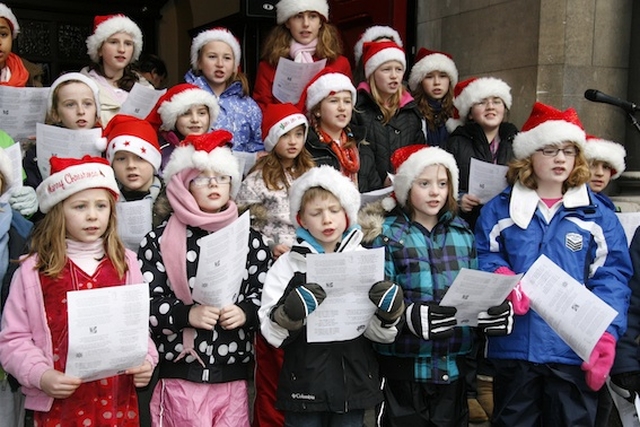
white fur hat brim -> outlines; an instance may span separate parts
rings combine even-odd
[[[53,105],[53,95],[57,87],[64,82],[75,81],[81,82],[87,85],[93,93],[95,103],[97,112],[97,117],[100,117],[101,111],[101,107],[99,91],[99,87],[93,79],[79,72],[71,72],[63,74],[52,83],[49,91],[47,103],[48,107],[48,111],[52,111]]]
[[[342,91],[349,91],[352,96],[352,102],[355,106],[357,92],[351,81],[346,75],[339,73],[329,73],[320,77],[307,88],[307,95],[305,105],[307,111],[309,111],[332,93],[336,93]]]
[[[389,61],[397,61],[401,63],[404,69],[406,69],[406,61],[405,54],[403,50],[399,48],[388,48],[381,50],[369,58],[364,64],[365,78],[369,78],[372,73],[380,66],[385,63]]]
[[[563,120],[548,120],[533,128],[527,131],[520,132],[514,137],[513,146],[514,155],[516,159],[526,159],[538,150],[550,145],[561,145],[565,142],[572,142],[578,145],[581,150],[584,150],[586,142],[586,136],[584,131],[578,126]]]
[[[314,11],[323,16],[325,21],[328,21],[329,15],[329,6],[327,0],[281,0],[276,4],[277,14],[277,24],[283,24],[290,18],[301,12],[310,11]]]
[[[481,77],[470,83],[454,100],[454,105],[457,109],[459,113],[460,119],[463,123],[467,121],[468,116],[472,106],[486,98],[493,97],[499,97],[504,103],[507,109],[511,108],[512,102],[511,89],[509,85],[500,79],[492,77]]]
[[[449,77],[451,87],[455,87],[458,81],[458,70],[453,60],[442,53],[433,53],[423,58],[412,67],[408,83],[409,88],[413,91],[419,86],[426,75],[435,71],[441,71],[446,73]]]
[[[3,3],[0,3],[0,17],[7,19],[11,23],[12,27],[12,38],[15,39],[20,32],[20,28],[16,17],[13,13],[11,9]]]
[[[398,32],[393,28],[386,26],[373,26],[366,29],[354,46],[354,56],[356,64],[360,61],[363,53],[363,46],[365,42],[371,42],[383,39],[389,39],[393,41],[402,48],[403,46],[403,42]]]
[[[281,136],[301,125],[304,126],[304,140],[306,141],[308,133],[309,124],[305,116],[300,113],[287,116],[272,126],[264,140],[264,147],[267,152],[271,152],[278,143]]]
[[[360,207],[361,199],[358,189],[354,183],[333,167],[326,165],[312,168],[294,181],[289,189],[290,217],[293,224],[297,224],[297,217],[301,207],[301,202],[304,195],[307,190],[314,187],[320,187],[332,193],[339,201],[346,213],[349,220],[349,226],[355,226],[358,222],[358,212]]]
[[[193,145],[189,145],[179,146],[174,149],[168,162],[163,171],[163,179],[167,183],[171,180],[172,176],[181,171],[187,169],[196,169],[202,171],[211,171],[232,177],[230,196],[234,200],[241,186],[242,176],[238,160],[233,154],[231,149],[227,147],[218,147],[207,153],[206,151],[196,151]]]
[[[625,163],[626,151],[622,145],[615,142],[596,138],[589,138],[585,144],[584,153],[587,160],[601,161],[607,163],[616,171],[612,174],[611,179],[617,179],[625,171],[626,167]]]
[[[210,29],[212,30],[207,30],[200,33],[193,39],[191,46],[191,66],[195,72],[198,68],[198,60],[201,49],[207,44],[212,41],[220,41],[225,43],[230,46],[233,52],[235,68],[238,69],[241,59],[241,47],[238,41],[234,35],[225,29]]]
[[[98,25],[93,34],[86,38],[87,52],[93,62],[99,63],[100,59],[99,52],[100,48],[106,39],[115,34],[121,32],[127,33],[132,37],[134,44],[134,49],[132,57],[132,61],[137,61],[143,49],[143,36],[139,27],[130,18],[121,15],[117,15],[105,21]]]
[[[204,105],[208,107],[210,118],[209,128],[214,124],[218,117],[220,108],[217,100],[215,96],[202,89],[197,88],[185,90],[175,95],[169,100],[162,103],[158,109],[158,112],[162,120],[161,129],[168,131],[174,130],[176,122],[178,117],[189,110],[193,105]]]

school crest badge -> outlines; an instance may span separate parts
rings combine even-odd
[[[565,236],[565,245],[570,251],[575,252],[580,251],[583,247],[583,238],[581,234],[575,233],[567,233]]]

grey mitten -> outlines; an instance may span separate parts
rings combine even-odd
[[[34,214],[38,208],[38,203],[35,189],[29,186],[23,186],[23,187],[14,189],[9,200],[11,208],[19,212],[23,217],[28,217]]]

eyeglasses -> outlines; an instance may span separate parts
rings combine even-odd
[[[494,106],[500,106],[504,105],[503,99],[496,97],[492,98],[485,98],[478,102],[472,105],[477,106],[482,108],[486,108],[491,104]]]
[[[191,183],[196,187],[201,187],[210,186],[213,182],[217,185],[222,184],[230,184],[233,178],[229,175],[220,175],[218,176],[213,176],[209,177],[205,176],[199,176],[191,180]]]
[[[537,150],[537,151],[542,153],[545,156],[550,157],[556,157],[561,150],[565,156],[570,157],[574,157],[579,153],[576,147],[571,146],[571,147],[562,148],[552,147],[547,147]]]

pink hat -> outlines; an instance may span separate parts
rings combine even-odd
[[[262,123],[262,134],[264,138],[264,146],[266,151],[270,152],[274,149],[282,135],[301,125],[305,126],[305,141],[308,131],[308,122],[306,118],[297,107],[290,103],[276,104],[268,105],[264,111]]]
[[[276,4],[277,14],[277,24],[283,24],[290,18],[301,12],[310,11],[318,12],[323,17],[325,21],[328,21],[329,15],[329,6],[327,0],[281,0]]]
[[[348,91],[351,93],[354,106],[357,94],[356,89],[353,85],[349,77],[328,67],[326,67],[313,77],[304,90],[298,103],[298,107],[305,112],[309,111],[317,105],[324,99],[332,94],[342,91]]]
[[[12,38],[15,39],[19,33],[20,29],[17,19],[10,8],[3,3],[0,3],[0,18],[4,18],[8,21],[10,28],[12,32]]]
[[[212,41],[220,41],[225,43],[230,46],[233,52],[235,68],[238,69],[240,65],[241,55],[241,48],[240,43],[236,37],[226,28],[219,27],[207,30],[206,30],[198,34],[193,40],[191,46],[191,65],[193,70],[197,70],[198,57],[201,49],[207,44]]]
[[[607,163],[613,168],[611,179],[617,179],[625,171],[626,167],[625,163],[626,151],[624,147],[620,144],[612,141],[606,140],[593,136],[587,135],[584,149],[584,153],[587,160],[600,161]]]
[[[363,51],[363,44],[367,42],[375,42],[381,40],[387,39],[395,42],[398,46],[403,47],[403,42],[398,32],[394,29],[388,26],[381,26],[377,25],[368,28],[364,31],[354,46],[354,54],[355,62],[358,63],[362,57]]]
[[[455,87],[458,81],[458,71],[451,55],[444,52],[433,51],[425,48],[420,48],[416,56],[414,66],[412,67],[408,83],[409,88],[413,91],[418,87],[426,75],[434,71],[441,71],[446,73],[449,77],[452,86]]]
[[[209,128],[216,120],[219,113],[219,105],[215,96],[193,84],[183,83],[174,86],[167,90],[167,92],[159,98],[155,106],[145,119],[151,123],[154,128],[169,131],[174,130],[177,119],[180,115],[186,112],[192,107],[196,105],[204,105],[209,109],[210,121]]]
[[[88,54],[93,62],[99,63],[100,58],[98,53],[105,40],[114,34],[121,32],[129,34],[133,39],[134,45],[134,49],[132,57],[132,61],[136,61],[139,57],[143,47],[143,36],[139,27],[129,18],[121,14],[114,15],[103,15],[95,16],[94,21],[94,29],[93,34],[89,36],[86,40]]]
[[[366,42],[363,46],[363,60],[365,76],[368,79],[371,74],[381,65],[386,62],[394,60],[400,62],[406,69],[406,60],[404,50],[397,44],[391,41],[381,41],[377,42]]]
[[[162,158],[157,136],[157,133],[150,123],[145,120],[131,116],[122,114],[116,114],[109,122],[103,131],[103,136],[107,139],[108,143],[106,149],[106,157],[109,163],[113,163],[115,153],[119,151],[127,151],[137,155],[151,164],[156,172],[160,167]]]

